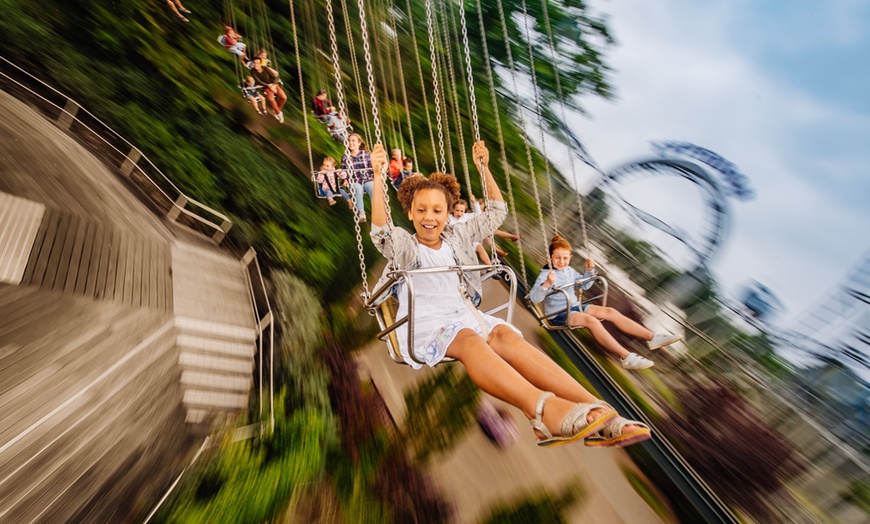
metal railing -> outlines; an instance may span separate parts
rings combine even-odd
[[[221,242],[233,225],[229,217],[185,194],[144,154],[121,135],[74,100],[60,91],[4,57],[0,56],[0,86],[10,94],[23,101],[31,103],[46,116],[53,119],[58,128],[81,140],[82,145],[98,150],[102,158],[115,160],[115,169],[140,189],[144,198],[172,221],[181,220],[207,234],[217,243]]]
[[[263,400],[264,390],[263,386],[264,362],[264,355],[268,350],[269,390],[269,430],[273,432],[275,423],[274,407],[274,317],[262,272],[259,265],[256,251],[251,246],[242,258],[241,262],[245,268],[249,287],[250,296],[254,311],[254,317],[257,333],[257,342],[259,377],[259,420],[263,420],[264,405]],[[264,334],[267,328],[269,332],[267,340]],[[264,342],[268,346],[264,352]]]

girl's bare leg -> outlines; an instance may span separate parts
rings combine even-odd
[[[590,403],[600,400],[589,392],[563,369],[545,354],[530,344],[523,338],[507,326],[500,325],[493,328],[488,342],[497,355],[501,358],[530,383],[544,391],[551,391],[559,397],[578,403]]]
[[[587,313],[592,316],[601,320],[605,320],[612,323],[623,332],[638,338],[648,341],[652,339],[654,335],[653,332],[627,317],[614,308],[591,305],[587,307]]]
[[[520,409],[528,419],[534,419],[536,402],[543,392],[553,390],[538,388],[501,357],[478,335],[470,329],[462,329],[447,349],[447,355],[462,362],[472,381],[485,392]],[[558,435],[565,415],[575,404],[576,400],[567,400],[554,391],[557,396],[548,400],[543,411],[543,423],[554,434]],[[595,410],[587,416],[587,422],[592,422],[605,412],[601,410]],[[571,379],[585,394],[586,402],[597,400]]]
[[[544,391],[551,391],[561,398],[577,403],[590,403],[600,400],[589,392],[563,369],[545,354],[533,346],[511,329],[503,325],[498,325],[492,331],[488,343],[499,357],[531,384]],[[590,422],[596,419],[603,411],[594,409],[586,419]],[[640,428],[634,425],[626,425],[623,430],[623,435]],[[551,427],[547,422],[547,428]]]
[[[609,333],[598,318],[587,313],[575,312],[570,313],[568,324],[571,328],[583,327],[588,329],[597,342],[602,345],[605,349],[617,355],[622,359],[631,353],[618,343],[614,337]],[[596,306],[590,306],[590,309]]]
[[[184,18],[182,14],[181,14],[173,1],[174,0],[167,0],[167,3],[170,8],[176,16],[180,18]]]

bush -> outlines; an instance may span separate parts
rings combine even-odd
[[[750,513],[761,521],[771,521],[773,516],[765,502],[783,487],[784,482],[802,472],[803,466],[793,444],[753,413],[751,406],[724,384],[708,375],[704,381],[692,379],[685,389],[677,392],[678,409],[667,406],[668,416],[658,424],[659,429],[666,434],[703,478],[721,495]]]
[[[583,498],[585,494],[582,484],[578,482],[568,487],[561,493],[555,495],[545,491],[532,495],[509,504],[505,504],[494,509],[488,517],[482,521],[486,524],[523,524],[534,523],[567,524],[566,510]]]
[[[288,418],[283,417],[284,393],[277,398],[276,432],[259,443],[248,441],[233,442],[225,441],[217,452],[210,457],[197,475],[186,483],[176,495],[174,503],[159,513],[155,522],[191,523],[216,522],[246,524],[257,524],[271,520],[281,512],[289,500],[308,489],[309,484],[318,480],[324,473],[325,459],[329,443],[327,422],[316,410],[298,410]]]

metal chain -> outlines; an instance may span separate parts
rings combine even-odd
[[[552,62],[558,99],[559,99],[560,115],[563,125],[567,127],[568,123],[558,66],[558,57],[555,46],[553,34],[548,12],[548,0],[541,0],[543,17],[545,21],[545,25]],[[577,199],[578,211],[581,225],[582,241],[587,254],[589,253],[588,239],[584,213],[582,197],[579,190],[579,184],[574,159],[574,155],[569,147],[569,163]]]
[[[469,110],[472,120],[472,131],[474,136],[475,142],[480,141],[481,136],[479,126],[479,120],[477,112],[476,98],[474,88],[474,80],[472,67],[465,9],[463,0],[459,0],[460,21],[467,79]],[[487,212],[487,223],[490,233],[490,242],[492,250],[492,263],[499,264],[498,248],[495,239],[495,231],[498,227],[492,223],[492,215]],[[489,201],[485,166],[481,160],[479,168],[481,176],[481,185],[485,207],[489,209]],[[453,10],[451,6],[451,15]]]
[[[553,222],[553,228],[554,234],[559,235],[558,222],[556,215],[552,176],[550,170],[550,165],[546,148],[546,137],[543,118],[543,110],[540,92],[537,82],[537,78],[533,44],[529,24],[529,17],[525,0],[521,0],[522,15],[528,52],[530,74],[532,82],[533,92],[533,98],[536,111],[541,143],[541,155],[544,163],[548,189],[551,218]]]
[[[375,136],[375,144],[381,144],[382,140],[378,107],[376,88],[373,69],[371,49],[369,44],[367,24],[364,5],[365,0],[357,0],[360,13],[360,29],[362,36],[363,46],[372,112],[372,117]],[[390,232],[393,228],[393,223],[391,215],[389,185],[387,170],[387,165],[383,165],[381,175],[382,187],[386,217],[386,227]],[[390,245],[390,253],[395,254],[395,249],[393,235],[389,234],[387,238]],[[388,261],[388,268],[398,269],[392,255]]]
[[[349,46],[356,93],[362,116],[364,137],[367,143],[370,143],[370,134],[368,114],[365,100],[363,93],[355,48],[353,43],[354,41],[352,27],[347,6],[346,0],[341,0],[341,4],[348,45]],[[348,116],[347,112],[342,114]]]
[[[392,8],[389,8],[390,20],[391,28],[395,36],[394,41],[395,52],[402,95],[407,122],[410,144],[415,165],[419,167],[413,130],[410,107],[408,101],[405,81],[399,42],[399,34],[397,28],[396,18]],[[413,44],[416,48],[416,39]]]
[[[336,84],[338,107],[346,119],[346,111],[340,66],[332,2],[332,0],[326,0],[327,17],[332,55],[334,77]],[[358,213],[354,212],[354,227],[357,244],[358,256],[360,265],[362,285],[364,291],[363,296],[367,301],[370,297],[370,293],[367,282],[367,273],[365,261],[361,229]],[[349,154],[348,140],[347,141],[348,134],[344,132],[344,139],[345,151],[343,156]],[[356,204],[355,191],[351,196],[353,202]],[[353,47],[351,44],[351,51],[353,54]]]
[[[494,79],[488,48],[481,1],[477,1],[478,18],[481,34],[483,55],[491,97],[500,151],[500,158],[505,174],[506,186],[514,230],[517,234],[521,233],[513,190],[511,169],[508,162],[498,103],[497,99],[498,95],[495,88]],[[518,238],[517,242],[520,268],[520,274],[525,290],[529,289],[525,265],[525,260],[522,240]],[[475,128],[479,134],[478,124],[474,124]],[[475,111],[474,117],[478,116]]]
[[[294,49],[297,67],[297,72],[299,83],[302,116],[304,124],[305,136],[310,169],[311,177],[316,180],[314,173],[314,165],[309,126],[308,115],[308,108],[305,95],[304,83],[298,42],[297,29],[293,4],[293,0],[288,0],[290,12],[290,19],[293,31],[292,32]]]
[[[435,100],[438,137],[439,154],[436,158],[436,166],[439,172],[446,173],[444,140],[443,133],[443,126],[440,101],[440,91],[438,77],[438,64],[435,45],[434,25],[432,11],[432,0],[425,0],[427,19],[427,26],[429,39],[430,59],[432,66],[432,78]]]
[[[549,244],[547,240],[547,234],[534,166],[531,149],[526,130],[526,126],[523,107],[519,95],[516,69],[512,54],[503,5],[501,0],[497,0],[497,4],[502,31],[505,44],[508,63],[511,74],[514,97],[517,108],[517,114],[520,121],[520,127],[521,135],[524,144],[535,203],[542,235],[541,240],[544,245],[544,252],[548,254],[549,248]]]
[[[386,58],[385,62],[390,83],[390,89],[388,93],[388,100],[391,106],[392,111],[391,124],[390,128],[394,135],[394,147],[398,147],[404,151],[404,137],[402,133],[402,128],[399,104],[399,94],[396,84],[396,75],[393,67],[392,52],[394,47],[390,45],[390,37],[385,31],[381,30],[377,32],[382,36],[384,51]],[[390,9],[383,1],[379,7],[382,18],[381,24],[389,24],[387,13]],[[383,72],[383,65],[381,69]]]
[[[448,20],[452,22],[452,16],[449,15],[445,5],[449,2],[451,6],[450,11],[452,14],[452,1],[449,0],[446,2],[442,0],[441,13],[441,29],[448,69],[448,74],[450,81],[455,122],[459,141],[459,146],[461,165],[465,179],[467,192],[470,197],[473,193],[469,171],[464,139],[455,72],[452,56],[453,51],[450,41],[450,28]]]
[[[437,152],[433,130],[431,120],[430,109],[426,92],[425,83],[422,72],[422,66],[417,41],[416,33],[410,0],[406,0],[408,16],[412,45],[414,52],[421,89],[425,110],[427,123],[432,149],[432,154],[437,166]],[[420,165],[415,158],[415,164],[419,170]]]
[[[441,109],[444,120],[445,148],[448,170],[444,173],[456,173],[454,162],[452,142],[452,136],[450,124],[450,114],[448,109],[447,74],[445,62],[445,58],[443,46],[440,46],[437,55],[437,64],[439,75],[442,80],[440,84],[440,93]],[[441,35],[437,14],[433,19],[435,35]]]
[[[395,132],[394,120],[391,116],[391,108],[393,108],[391,93],[387,79],[388,75],[385,71],[385,63],[389,66],[390,62],[384,60],[381,43],[381,37],[382,31],[378,30],[377,16],[378,8],[375,1],[370,2],[363,2],[360,8],[366,8],[366,18],[373,20],[372,29],[372,41],[374,45],[374,54],[377,60],[376,61],[377,72],[380,77],[381,93],[384,99],[381,103],[383,119],[383,130],[384,140],[395,144],[397,140]],[[392,141],[390,138],[389,133],[392,133]],[[376,93],[378,91],[376,80]],[[373,73],[375,66],[373,63]]]

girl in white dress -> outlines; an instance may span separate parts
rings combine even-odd
[[[433,367],[446,356],[462,362],[472,380],[484,391],[520,409],[530,420],[540,446],[552,446],[580,440],[593,447],[622,446],[648,439],[651,431],[645,425],[619,417],[612,407],[596,398],[546,355],[525,341],[517,329],[500,319],[486,316],[472,308],[459,292],[459,279],[454,272],[414,276],[415,306],[413,348],[407,348],[407,334],[397,333],[401,352],[407,363],[416,368],[422,367],[409,354]],[[473,159],[485,178],[490,205],[481,215],[465,223],[447,226],[448,215],[459,195],[459,185],[454,176],[435,173],[428,178],[414,177],[400,185],[399,199],[414,227],[414,233],[387,226],[387,211],[382,187],[387,155],[382,145],[376,145],[371,153],[375,190],[372,197],[372,239],[379,251],[403,269],[475,264],[473,242],[479,241],[500,225],[506,215],[506,208],[500,191],[488,167],[489,153],[482,141],[473,145]],[[476,272],[467,272],[464,283],[473,302],[480,298],[481,284]],[[400,291],[400,319],[407,306],[401,303],[405,294]],[[486,324],[487,338],[481,325]]]

